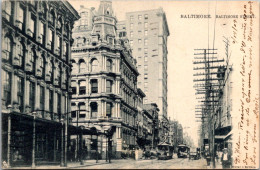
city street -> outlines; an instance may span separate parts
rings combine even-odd
[[[98,169],[180,169],[178,168],[185,169],[191,168],[194,169],[205,169],[207,168],[205,159],[195,160],[190,160],[187,158],[176,158],[176,156],[174,156],[174,158],[170,160],[159,160],[155,159],[151,160],[150,159],[146,160],[140,160],[136,161],[132,159],[114,160],[113,159],[111,164],[102,164],[94,165],[94,164],[85,168]],[[73,167],[73,169],[75,168],[84,169],[84,165],[79,167]]]
[[[192,160],[181,158],[180,159],[162,160],[156,160],[158,159],[150,160],[144,160],[136,161],[131,159],[125,160],[112,160],[114,161],[110,164],[102,164],[90,166],[87,168],[100,169],[123,169],[121,168],[128,169],[137,169],[135,168],[142,169],[170,169],[189,168],[202,169],[206,169],[206,163],[204,159],[198,160]],[[84,168],[84,166],[81,166],[80,169]]]

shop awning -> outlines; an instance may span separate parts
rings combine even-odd
[[[224,140],[230,136],[232,135],[232,131],[231,130],[228,134],[224,135],[215,135],[215,139]]]

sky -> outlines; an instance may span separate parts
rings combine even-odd
[[[118,21],[124,20],[126,11],[127,12],[155,9],[162,7],[166,14],[170,35],[168,38],[168,117],[179,121],[182,125],[186,133],[194,140],[195,145],[197,145],[198,137],[198,132],[199,122],[196,122],[195,113],[195,107],[197,103],[193,86],[194,73],[193,68],[194,49],[209,48],[207,47],[213,48],[213,40],[215,36],[214,47],[219,49],[217,56],[221,58],[225,57],[223,48],[225,49],[223,41],[224,40],[223,36],[231,37],[231,24],[232,19],[215,19],[215,13],[220,15],[233,15],[238,14],[237,8],[242,5],[233,1],[218,2],[178,1],[121,1],[117,0],[112,2],[113,8]],[[94,7],[98,10],[99,1],[79,1],[74,0],[69,1],[77,11],[80,7],[81,4],[88,8]],[[189,15],[187,14],[205,15],[209,14],[213,17],[209,19],[205,18],[182,18],[181,15]]]

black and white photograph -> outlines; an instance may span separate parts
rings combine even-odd
[[[1,169],[259,169],[259,1],[191,1],[169,0],[9,0],[1,0],[1,7],[1,136]]]

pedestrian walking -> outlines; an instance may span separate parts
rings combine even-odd
[[[227,148],[224,148],[223,153],[221,159],[222,163],[222,167],[223,169],[230,168],[230,163],[231,157],[227,150]]]

